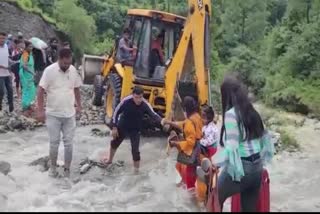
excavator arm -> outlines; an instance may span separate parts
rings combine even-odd
[[[166,113],[165,117],[172,119],[177,112],[174,112],[175,106],[180,97],[179,95],[178,86],[179,82],[191,76],[196,86],[196,94],[200,105],[207,104],[211,104],[210,97],[210,67],[209,69],[210,61],[210,37],[209,24],[211,12],[211,4],[210,0],[188,0],[189,13],[184,28],[177,50],[166,73],[165,83],[166,95]]]

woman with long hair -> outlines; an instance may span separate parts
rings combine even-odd
[[[34,78],[35,73],[34,66],[34,59],[32,53],[33,47],[30,41],[25,41],[25,47],[26,47],[21,57],[20,62],[20,68],[19,73],[22,90],[22,107],[23,113],[25,116],[30,117],[33,111],[32,107],[35,101],[36,95],[36,90]]]
[[[222,152],[217,154],[213,159],[216,164],[224,167],[218,179],[218,189],[219,201],[221,210],[226,199],[235,194],[241,193],[241,206],[243,212],[250,211],[256,211],[256,206],[259,195],[264,160],[271,160],[273,153],[273,146],[269,140],[259,113],[255,109],[249,100],[246,89],[242,83],[236,78],[232,76],[227,76],[221,86],[222,110],[223,121],[220,136],[220,144],[223,148]]]

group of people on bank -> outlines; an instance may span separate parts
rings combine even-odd
[[[35,112],[35,104],[37,87],[42,76],[43,70],[58,60],[58,48],[70,48],[69,42],[66,42],[60,47],[56,38],[51,38],[48,46],[41,40],[35,37],[28,40],[26,40],[20,31],[17,36],[0,32],[0,108],[0,114],[2,114],[3,106],[3,99],[6,94],[8,105],[8,113],[10,114],[14,113],[14,101],[15,98],[21,101],[22,114],[27,117],[32,117]],[[34,46],[34,42],[39,45]],[[14,82],[15,87],[11,86]]]

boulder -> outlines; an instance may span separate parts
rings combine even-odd
[[[10,163],[4,161],[0,161],[0,173],[5,174],[3,175],[8,175],[11,170],[11,166]]]

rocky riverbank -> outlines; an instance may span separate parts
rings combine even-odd
[[[42,127],[44,124],[37,122],[35,119],[26,117],[21,114],[21,108],[20,101],[15,97],[15,111],[12,115],[4,111],[0,116],[0,134],[14,131],[33,130],[38,127]],[[91,105],[91,100],[93,95],[92,92],[92,86],[85,85],[81,87],[82,103],[83,110],[82,111],[78,121],[77,120],[78,126],[83,126],[100,124],[104,124],[104,107],[96,107]]]

